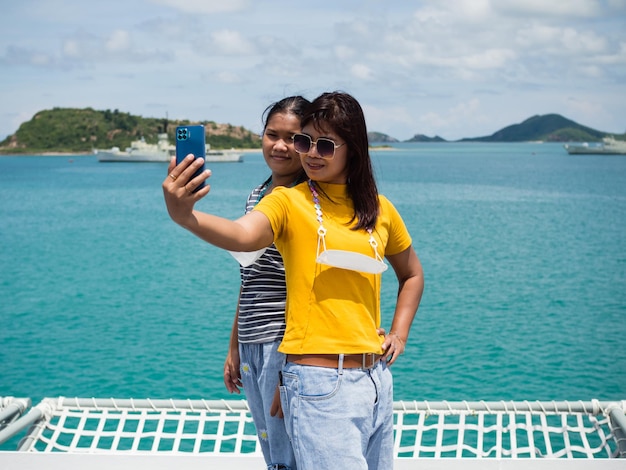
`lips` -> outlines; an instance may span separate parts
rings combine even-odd
[[[292,159],[287,155],[270,155],[270,157],[272,160],[284,162],[285,161],[289,161]]]
[[[325,165],[316,163],[316,162],[307,161],[305,162],[307,166],[307,167],[313,170],[318,170],[324,168],[324,166]]]

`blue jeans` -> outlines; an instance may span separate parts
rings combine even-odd
[[[281,401],[288,433],[291,439],[299,470],[326,469],[374,469],[387,470],[393,468],[393,380],[386,362],[382,361],[370,370],[350,368],[344,370],[340,360],[339,369],[303,365],[287,362],[283,368],[283,384],[281,388]]]
[[[269,412],[279,378],[279,374],[285,362],[285,355],[277,351],[280,341],[267,343],[253,344],[239,343],[241,377],[249,408],[256,428],[259,441],[268,468],[277,468],[276,465],[282,465],[288,469],[296,470],[295,458],[291,444],[285,428],[285,423],[282,418],[272,417]]]

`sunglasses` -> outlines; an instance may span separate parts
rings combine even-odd
[[[316,146],[319,157],[327,159],[333,159],[336,149],[346,144],[345,143],[338,145],[332,140],[327,138],[320,138],[316,141],[312,141],[311,137],[305,134],[298,133],[293,135],[294,148],[299,153],[310,153],[314,145]]]

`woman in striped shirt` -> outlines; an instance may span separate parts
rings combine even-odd
[[[271,244],[268,248],[251,253],[232,253],[241,263],[241,286],[237,310],[231,334],[229,351],[224,366],[224,381],[227,389],[232,393],[240,393],[240,386],[244,389],[268,469],[295,469],[295,459],[282,417],[270,416],[270,406],[278,383],[279,373],[285,362],[285,355],[277,351],[285,330],[285,310],[286,290],[283,260],[275,246]],[[244,212],[250,212],[260,200],[278,186],[293,186],[307,179],[293,145],[293,134],[301,132],[300,119],[309,102],[301,96],[293,96],[281,100],[268,107],[265,112],[262,148],[264,159],[271,172],[270,176],[249,194]]]

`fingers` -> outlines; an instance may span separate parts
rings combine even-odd
[[[176,162],[176,157],[172,157],[169,164],[168,169],[168,176],[173,180],[171,181],[175,181],[180,177],[184,176],[185,170],[192,166],[195,161],[194,156],[190,154],[186,157],[178,164]],[[187,174],[190,176],[193,172]],[[198,167],[202,164],[200,163]]]
[[[185,194],[194,196],[195,199],[199,199],[209,192],[210,187],[207,183],[200,190],[194,191],[199,187],[211,176],[211,170],[206,170],[197,176],[192,176],[204,165],[204,160],[200,158],[196,158],[191,154],[186,157],[177,165],[175,157],[172,158],[168,167],[168,174],[163,183],[163,188],[170,193],[175,194],[179,197],[185,196]]]
[[[176,164],[176,157],[174,156],[172,156],[169,163],[168,168],[168,173],[172,173],[170,172],[175,168]]]
[[[284,416],[282,408],[282,404],[280,400],[280,392],[279,385],[277,385],[270,408],[270,416],[276,416],[281,419],[285,417]]]
[[[398,335],[394,332],[390,332],[386,337],[382,345],[382,348],[386,357],[388,365],[392,365],[396,361],[400,355],[404,353],[406,345],[404,340]]]
[[[225,386],[229,393],[233,393],[240,394],[240,389],[242,388],[242,384],[240,379],[231,375],[225,371],[224,378],[224,382]]]
[[[228,358],[224,365],[224,375],[223,379],[226,387],[229,392],[232,393],[240,394],[240,389],[243,387],[239,373],[239,368],[235,364],[231,364]]]

